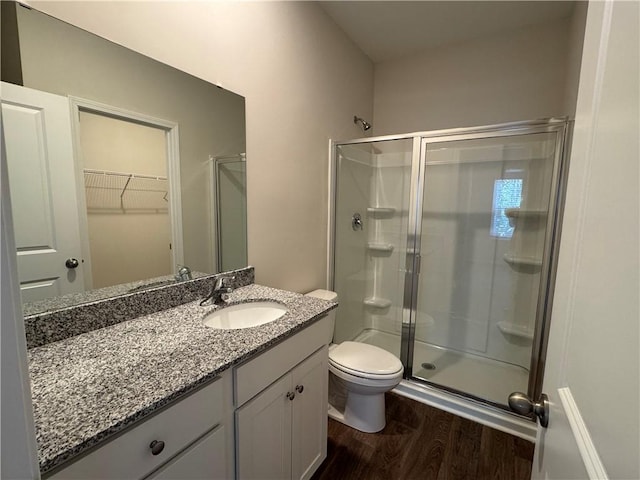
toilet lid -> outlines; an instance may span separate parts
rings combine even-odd
[[[403,366],[398,358],[392,354],[378,347],[358,342],[345,341],[329,351],[329,360],[337,367],[349,371],[349,370],[361,373],[367,375],[394,375],[403,370]]]

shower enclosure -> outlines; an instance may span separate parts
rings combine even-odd
[[[399,356],[405,368],[405,382],[445,391],[506,410],[509,394],[521,390],[536,399],[540,388],[555,261],[564,173],[563,161],[570,122],[553,119],[538,121],[380,137],[332,143],[333,193],[332,232],[332,288],[340,295],[334,341],[354,340],[376,345]]]
[[[247,265],[246,182],[246,156],[244,152],[236,155],[214,157],[211,162],[211,183],[215,198],[212,198],[215,215],[215,231],[211,233],[216,239],[216,250],[217,254],[215,272],[223,272],[242,268]]]

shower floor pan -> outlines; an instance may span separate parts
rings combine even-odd
[[[414,376],[432,383],[460,391],[497,404],[506,405],[509,394],[515,391],[527,391],[529,372],[525,368],[475,355],[450,350],[420,342],[415,342],[414,349]],[[400,353],[400,335],[369,329],[362,332],[355,340],[380,347],[399,357]]]

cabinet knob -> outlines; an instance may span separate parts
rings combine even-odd
[[[302,385],[297,385],[295,388],[296,391],[301,394],[303,392],[304,388],[304,386]]]
[[[163,451],[165,444],[163,441],[153,440],[150,444],[149,446],[153,455],[157,455],[161,453]]]
[[[286,396],[289,400],[293,401],[295,397],[295,393],[293,392],[288,392]]]

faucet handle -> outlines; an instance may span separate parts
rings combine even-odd
[[[200,303],[201,307],[202,306],[211,299],[214,304],[220,304],[220,301],[226,301],[228,298],[228,294],[232,292],[233,288],[229,287],[225,287],[225,280],[235,280],[236,277],[231,275],[224,275],[217,278],[216,279],[213,287],[210,294],[204,299]]]
[[[225,287],[225,280],[233,281],[237,277],[230,275],[223,275],[216,280],[215,289],[220,289]]]
[[[176,275],[175,276],[175,280],[178,281],[185,281],[193,279],[191,269],[187,266],[177,264],[176,266],[178,270]]]

